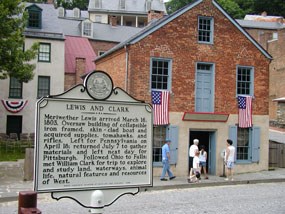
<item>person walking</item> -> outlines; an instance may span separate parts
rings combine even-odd
[[[162,173],[160,177],[160,180],[163,181],[167,181],[167,179],[165,178],[166,172],[168,175],[170,180],[174,179],[177,176],[174,176],[170,169],[170,163],[169,165],[170,157],[170,146],[171,140],[166,138],[165,143],[162,148],[162,162],[163,166]]]
[[[203,169],[204,178],[207,179],[208,179],[206,166],[207,160],[207,152],[205,150],[205,146],[203,145],[201,145],[201,149],[199,154],[200,168],[200,170],[201,174]]]
[[[234,166],[235,152],[235,147],[231,144],[233,144],[233,141],[231,139],[227,139],[227,147],[225,153],[225,158],[226,174],[226,179],[224,180],[228,181],[231,176],[231,181],[235,180],[234,179],[233,177],[234,169],[233,171]]]
[[[199,152],[199,148],[198,147],[199,141],[198,139],[194,139],[193,142],[194,143],[190,146],[189,151],[189,166],[190,168],[188,182],[192,181],[191,180],[191,176],[193,175],[193,169],[192,171],[193,165],[193,160],[196,153],[197,152]]]

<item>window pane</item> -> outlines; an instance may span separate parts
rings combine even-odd
[[[28,26],[28,27],[35,28],[40,28],[40,12],[34,11],[29,11]]]
[[[248,160],[249,158],[249,139],[249,129],[247,128],[238,128],[237,151],[237,160]]]
[[[38,97],[41,97],[46,96],[50,94],[50,77],[39,76],[38,79]]]
[[[152,59],[152,67],[151,71],[152,71],[151,79],[151,83],[152,89],[161,89],[168,90],[169,79],[170,71],[170,62],[169,60],[157,59]]]
[[[38,56],[38,60],[42,62],[50,62],[50,44],[40,43]]]
[[[198,23],[199,21],[198,28],[198,41],[202,42],[206,42],[208,43],[212,42],[212,36],[213,32],[212,27],[212,18],[204,17],[199,17]]]
[[[91,36],[91,27],[92,29],[91,23],[87,22],[84,22],[83,27],[83,35],[86,36]]]
[[[161,162],[162,160],[162,158],[161,149],[164,144],[164,140],[166,139],[166,127],[162,126],[157,126],[159,127],[154,127],[154,131],[153,146],[153,162]]]
[[[10,79],[9,95],[10,98],[22,98],[22,83],[19,82],[16,78],[12,77]]]
[[[251,89],[252,82],[253,80],[251,78],[252,68],[239,67],[237,72],[237,94],[251,95],[252,94]]]

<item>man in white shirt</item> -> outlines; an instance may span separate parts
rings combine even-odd
[[[189,151],[189,163],[190,169],[188,182],[192,181],[191,180],[191,177],[193,173],[193,159],[197,151],[198,152],[199,152],[199,148],[198,147],[199,141],[198,139],[194,139],[193,142],[194,143],[190,146]]]

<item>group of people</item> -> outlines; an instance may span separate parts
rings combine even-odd
[[[198,139],[194,139],[192,144],[189,149],[189,162],[190,170],[189,174],[188,183],[194,182],[198,182],[201,178],[201,175],[202,169],[204,174],[205,179],[208,179],[206,167],[207,159],[207,153],[205,150],[205,149],[204,145],[201,146],[201,150],[199,152],[199,146],[198,148],[199,141]]]
[[[201,173],[203,169],[204,179],[208,179],[206,167],[207,161],[207,153],[205,150],[205,146],[201,144],[200,151],[198,145],[199,144],[199,140],[198,139],[194,139],[192,144],[189,149],[189,163],[190,169],[189,174],[189,178],[187,179],[188,183],[197,182],[201,179]],[[227,139],[227,147],[225,151],[224,162],[226,169],[226,179],[224,180],[230,180],[228,179],[234,180],[233,175],[234,162],[235,154],[235,148],[232,141],[233,140]],[[174,179],[175,177],[170,169],[170,163],[169,165],[170,155],[170,145],[171,141],[170,139],[166,139],[164,146],[162,148],[162,160],[163,166],[162,173],[160,177],[161,182],[162,181],[168,181],[165,177],[166,173],[168,174],[170,180]]]

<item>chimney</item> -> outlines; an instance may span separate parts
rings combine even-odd
[[[110,16],[110,22],[111,26],[117,26],[117,17],[115,16]]]
[[[82,83],[83,79],[82,81],[81,77],[84,73],[85,75],[86,63],[86,59],[84,58],[80,58],[76,57],[75,72],[76,77],[75,78],[75,84],[79,84]]]
[[[164,14],[164,13],[165,12],[161,11],[150,10],[148,13],[148,23],[149,23],[153,20],[157,20],[163,18]]]

